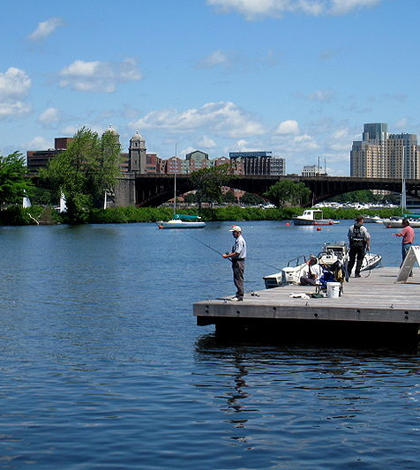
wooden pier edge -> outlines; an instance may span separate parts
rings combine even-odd
[[[228,298],[194,302],[193,311],[199,326],[215,324],[216,328],[216,337],[226,339],[252,339],[282,342],[299,341],[323,343],[337,342],[338,344],[365,342],[369,344],[417,344],[420,325],[420,270],[415,268],[413,277],[404,283],[396,283],[399,272],[399,268],[380,268],[364,274],[361,278],[351,278],[349,282],[344,284],[343,295],[338,298],[311,298],[310,294],[314,293],[315,289],[311,287],[290,285],[271,289],[267,289],[247,294],[242,302],[233,302]]]

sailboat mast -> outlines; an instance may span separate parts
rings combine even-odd
[[[175,163],[174,182],[174,199],[173,210],[174,218],[175,220],[176,212],[176,185],[177,167],[177,144],[175,144]]]
[[[401,202],[401,206],[402,214],[404,214],[406,210],[406,192],[405,171],[405,146],[403,142],[402,155],[402,181]]]

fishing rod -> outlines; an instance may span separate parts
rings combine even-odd
[[[205,246],[211,250],[222,256],[223,256],[223,253],[220,252],[209,245],[198,239],[190,235],[187,235],[191,238]],[[251,258],[247,258],[253,261],[256,261],[262,264],[277,270],[279,270],[281,269],[277,267],[257,259]],[[232,261],[232,259],[228,258],[230,261]]]
[[[191,238],[205,246],[216,253],[222,256],[223,256],[223,253],[220,252],[209,245],[198,239],[190,235],[187,235]]]

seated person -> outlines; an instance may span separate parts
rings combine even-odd
[[[317,259],[314,255],[310,255],[310,257],[302,271],[302,275],[300,279],[300,285],[310,285],[314,286],[320,284],[320,279],[323,273],[323,271],[321,267],[318,263]]]

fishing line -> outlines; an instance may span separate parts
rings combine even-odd
[[[209,245],[198,239],[190,235],[187,235],[191,238],[205,246],[211,250],[222,256],[223,256],[223,253],[220,252]]]
[[[222,256],[223,254],[209,245],[198,239],[190,235],[187,235],[191,238],[205,246],[211,250],[217,253]],[[260,263],[264,265],[280,271],[281,269],[276,266],[272,265],[257,259],[251,258],[246,258],[249,260],[255,262],[255,261]],[[226,259],[228,259],[231,261],[233,261],[229,258]]]

